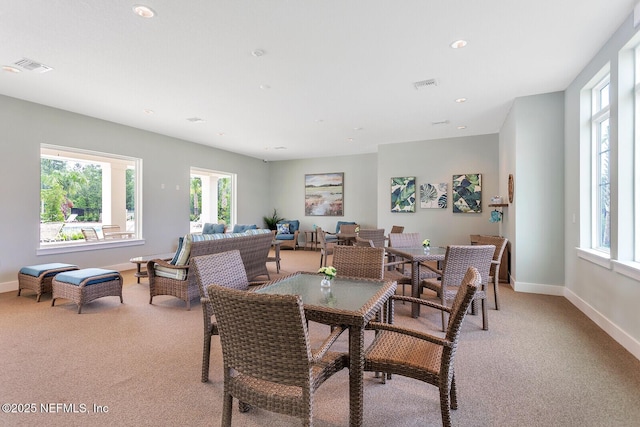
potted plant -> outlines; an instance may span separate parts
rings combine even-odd
[[[270,216],[264,216],[263,218],[264,222],[268,229],[272,230],[276,230],[277,228],[277,223],[280,221],[284,220],[286,218],[280,217],[277,213],[277,211],[274,207],[273,214]]]

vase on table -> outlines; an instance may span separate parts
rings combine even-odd
[[[331,286],[331,282],[332,278],[327,276],[324,276],[321,282],[321,287],[329,287]]]

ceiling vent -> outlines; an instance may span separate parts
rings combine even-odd
[[[444,125],[449,124],[449,120],[441,120],[439,121],[435,121],[431,123],[431,124],[435,126],[438,125]]]
[[[438,85],[436,79],[429,79],[427,80],[419,81],[413,83],[415,89],[417,90],[426,88],[430,87],[434,87]]]
[[[29,71],[33,71],[41,73],[44,73],[52,70],[53,68],[35,61],[25,58],[17,61],[13,64],[24,70]]]
[[[201,118],[197,117],[190,117],[192,118],[187,118],[186,120],[193,123],[201,123],[205,122],[205,120]]]

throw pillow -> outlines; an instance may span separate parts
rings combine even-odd
[[[282,224],[277,224],[277,234],[290,234],[289,228],[289,224],[288,223],[284,223]]]

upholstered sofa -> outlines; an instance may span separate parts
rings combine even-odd
[[[191,257],[229,251],[237,248],[240,252],[249,281],[260,281],[262,276],[264,280],[270,279],[266,264],[273,237],[271,231],[267,229],[251,229],[241,233],[188,234],[179,239],[179,246],[172,260],[167,262],[159,259],[151,260],[147,264],[151,305],[154,296],[161,295],[171,295],[185,301],[189,310],[191,301],[200,296],[194,272],[189,269],[189,261]]]
[[[276,230],[273,230],[274,238],[281,242],[280,248],[289,247],[295,250],[298,245],[299,225],[299,220],[280,220],[276,225]]]

